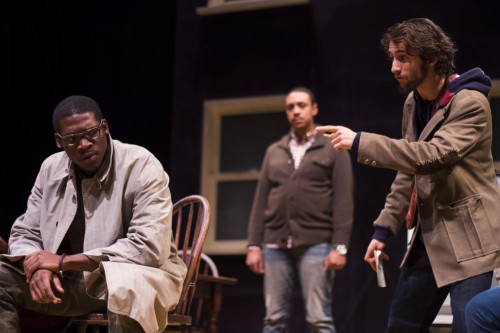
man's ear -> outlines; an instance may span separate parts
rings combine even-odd
[[[313,116],[316,116],[317,115],[319,110],[317,102],[316,104],[315,102],[312,106],[313,112]]]
[[[56,135],[58,134],[55,134],[55,138],[56,146],[61,149],[63,148],[61,143],[60,140],[60,138]]]
[[[102,127],[104,128],[104,132],[107,136],[109,133],[109,125],[104,117],[102,120]]]

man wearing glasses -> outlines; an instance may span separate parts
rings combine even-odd
[[[53,113],[56,146],[65,150],[48,157],[43,163],[29,197],[27,211],[14,222],[9,240],[9,254],[3,256],[0,266],[0,333],[19,332],[18,308],[50,315],[73,316],[107,309],[110,323],[109,332],[159,332],[166,326],[167,312],[175,307],[180,295],[186,268],[173,243],[171,224],[172,205],[168,177],[159,161],[146,149],[111,139],[108,124],[95,100],[84,96],[70,96],[58,104]]]

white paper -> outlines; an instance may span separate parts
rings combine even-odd
[[[386,288],[386,284],[385,277],[383,267],[383,259],[381,258],[380,257],[383,251],[377,250],[374,251],[375,257],[376,266],[377,278],[378,286],[382,288]]]

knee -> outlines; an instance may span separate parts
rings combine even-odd
[[[473,320],[477,315],[477,313],[482,306],[482,303],[476,298],[472,298],[467,304],[465,310],[465,317],[468,322]]]
[[[474,327],[480,327],[484,326],[485,318],[489,318],[489,313],[491,309],[492,304],[490,304],[486,296],[487,294],[483,292],[477,295],[470,300],[467,304],[465,310],[465,319],[467,327],[470,329]]]
[[[19,274],[12,269],[4,265],[0,264],[0,300],[3,302],[7,301],[14,304],[14,300],[19,297],[18,296],[23,294],[22,286],[23,282],[25,285],[24,277]]]
[[[474,297],[467,303],[465,311],[466,311],[466,315],[474,316],[475,315],[482,312],[487,311],[492,304],[490,303],[489,290],[483,292],[478,294]]]
[[[11,273],[10,271],[12,271],[11,269],[7,267],[2,264],[0,264],[0,290],[4,291],[6,289],[11,285],[11,282],[12,278],[10,277]]]

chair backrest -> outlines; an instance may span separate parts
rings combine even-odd
[[[210,206],[208,200],[204,197],[200,195],[191,195],[181,199],[175,203],[173,207],[172,228],[174,235],[174,241],[181,257],[186,264],[187,268],[186,276],[179,302],[173,313],[185,316],[189,314],[192,301],[194,294],[203,247],[206,238],[210,223]]]
[[[218,269],[215,263],[209,256],[202,252],[201,257],[200,267],[199,271],[206,275],[210,275],[213,276],[218,277],[219,275]]]
[[[168,316],[169,325],[185,327],[191,325],[192,318],[189,314],[197,280],[202,250],[206,237],[210,223],[210,206],[208,200],[204,197],[200,195],[190,195],[179,200],[173,205],[172,226],[174,242],[178,250],[180,256],[187,266],[187,272],[183,287],[177,307]],[[99,326],[108,326],[109,322],[105,313],[92,313],[87,315],[73,318],[73,323],[79,326],[79,332],[86,332],[88,324],[93,327],[94,332],[99,332]]]

